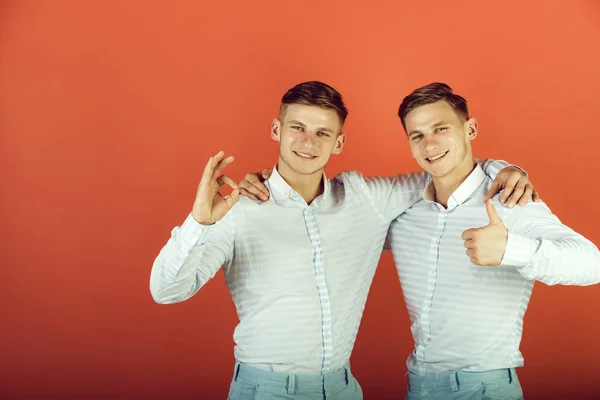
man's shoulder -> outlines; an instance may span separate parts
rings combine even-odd
[[[364,181],[364,176],[360,171],[352,170],[348,170],[339,173],[331,179],[332,183],[339,184],[344,185],[342,184],[348,183],[359,182]]]
[[[422,172],[418,172],[398,174],[391,176],[365,176],[359,171],[352,170],[345,171],[337,175],[333,179],[339,184],[352,184],[359,185],[370,191],[378,191],[382,190],[386,192],[391,191],[422,191],[425,186],[430,180],[429,174]]]

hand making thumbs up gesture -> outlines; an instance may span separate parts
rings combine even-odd
[[[204,170],[197,192],[192,211],[192,215],[195,220],[201,224],[206,225],[213,224],[224,216],[239,199],[239,188],[236,182],[226,175],[220,175],[223,169],[235,160],[233,156],[224,158],[224,152],[220,151],[214,156],[210,158]],[[231,187],[233,190],[230,196],[222,196],[219,190],[225,184]]]
[[[481,266],[498,266],[501,262],[505,252],[507,243],[508,231],[497,213],[490,198],[486,202],[486,208],[489,219],[489,224],[482,227],[465,230],[462,235],[466,249],[466,253],[473,264]]]

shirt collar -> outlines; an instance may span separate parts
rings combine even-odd
[[[279,173],[277,169],[277,165],[275,165],[270,176],[265,183],[266,183],[271,192],[275,191],[286,199],[289,199],[295,201],[300,201],[306,205],[306,203],[300,194],[297,193],[283,178]],[[314,199],[310,206],[317,206],[322,203],[323,199],[329,197],[331,193],[331,183],[323,172],[324,191],[321,195]],[[274,198],[275,202],[277,202],[277,198]]]
[[[448,201],[448,209],[453,208],[465,202],[480,186],[486,179],[487,177],[485,173],[478,163],[475,168],[457,189],[453,192]],[[434,187],[433,180],[431,180],[426,186],[423,193],[423,199],[430,201],[434,201]]]

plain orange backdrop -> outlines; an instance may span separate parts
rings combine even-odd
[[[471,113],[479,119],[480,133],[474,144],[476,157],[504,159],[526,168],[541,195],[561,220],[593,241],[600,244],[598,197],[600,133],[600,5],[594,1],[511,1],[505,2],[379,1],[123,1],[3,0],[0,4],[0,311],[0,399],[222,399],[226,397],[234,359],[232,333],[238,319],[220,273],[191,300],[177,305],[156,305],[149,294],[149,273],[153,261],[174,226],[180,224],[190,210],[201,171],[209,156],[221,149],[237,158],[227,172],[239,180],[246,173],[275,165],[278,145],[269,138],[269,126],[283,92],[300,81],[323,80],[341,91],[351,112],[346,126],[348,141],[343,153],[331,160],[327,175],[354,168],[368,175],[389,175],[417,170],[396,113],[401,98],[414,88],[433,81],[445,81],[469,100]],[[600,287],[550,287],[537,283],[526,317],[522,347],[526,367],[518,369],[527,399],[600,398]],[[384,254],[376,274],[352,358],[352,366],[367,399],[403,398],[405,358],[413,350],[408,318],[390,254]]]

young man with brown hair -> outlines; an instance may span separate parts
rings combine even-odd
[[[392,223],[386,245],[392,250],[410,318],[416,348],[407,360],[409,384],[408,399],[521,399],[523,395],[515,369],[523,365],[523,358],[519,350],[524,316],[536,279],[547,284],[588,285],[600,282],[600,254],[594,244],[561,223],[543,202],[530,202],[522,207],[508,208],[503,206],[497,196],[483,203],[492,182],[473,159],[471,142],[478,134],[478,120],[469,116],[466,100],[444,83],[434,83],[415,90],[404,98],[398,113],[408,138],[413,157],[431,177],[421,200]]]
[[[282,99],[279,117],[272,120],[271,138],[279,143],[279,159],[276,167],[266,183],[271,195],[265,203],[240,196],[238,185],[221,171],[234,160],[220,152],[209,160],[205,168],[190,215],[182,225],[172,231],[172,236],[155,261],[151,272],[150,287],[153,298],[163,304],[180,302],[192,297],[223,265],[226,282],[235,304],[240,321],[234,332],[236,362],[229,395],[229,399],[253,399],[260,395],[281,399],[362,399],[362,392],[349,367],[349,361],[369,289],[390,222],[420,199],[427,175],[423,173],[388,178],[366,179],[356,172],[344,173],[332,180],[326,178],[323,171],[331,155],[341,153],[346,139],[343,127],[347,112],[341,96],[335,89],[321,82],[304,82],[289,90]],[[521,176],[519,171],[502,173],[509,182]],[[222,185],[230,185],[233,191],[229,197],[219,194]],[[489,171],[498,171],[505,163],[486,163]]]

